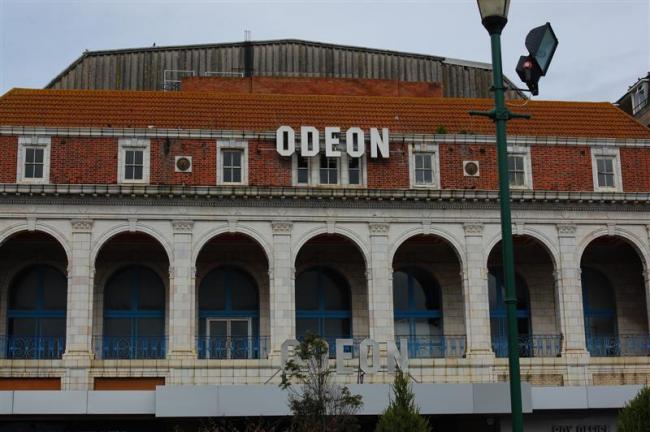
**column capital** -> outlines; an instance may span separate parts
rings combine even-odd
[[[176,233],[191,233],[193,230],[194,222],[190,220],[173,220],[172,223],[173,232]]]
[[[483,235],[484,225],[481,223],[464,223],[463,227],[465,234],[466,237],[478,236],[482,236]]]
[[[368,224],[370,235],[373,236],[387,236],[389,229],[389,224],[385,223],[370,223]]]
[[[293,222],[283,221],[275,221],[271,223],[272,231],[274,235],[290,235],[292,231],[293,226]]]
[[[560,224],[556,225],[559,237],[575,237],[577,228],[575,224]]]
[[[73,233],[89,233],[93,229],[94,221],[90,219],[74,219],[70,221]]]

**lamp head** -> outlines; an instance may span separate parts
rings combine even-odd
[[[477,0],[479,9],[484,27],[487,29],[490,34],[501,33],[507,22],[510,3],[510,0]]]

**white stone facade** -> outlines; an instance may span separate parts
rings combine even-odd
[[[18,233],[45,233],[61,245],[63,254],[55,265],[65,266],[68,282],[66,349],[61,360],[0,360],[0,377],[61,377],[64,390],[92,389],[94,377],[164,377],[167,384],[255,384],[278,381],[279,349],[285,339],[295,337],[295,277],[302,267],[313,263],[316,257],[301,254],[315,236],[330,234],[346,240],[341,248],[324,253],[317,258],[335,267],[346,277],[352,290],[352,336],[371,337],[381,342],[394,339],[392,281],[393,270],[404,262],[419,264],[432,271],[441,288],[445,335],[466,336],[466,351],[461,358],[410,359],[410,372],[419,383],[473,383],[502,381],[507,375],[507,359],[494,357],[490,340],[490,311],[487,285],[489,256],[501,237],[497,205],[446,202],[405,205],[375,201],[365,205],[339,199],[317,205],[300,200],[256,202],[220,201],[215,205],[198,205],[196,200],[149,199],[140,195],[112,202],[78,196],[75,203],[57,204],[57,197],[7,199],[0,203],[0,252],[3,256],[0,283],[0,329],[6,330],[7,290],[13,275],[30,261],[14,250],[20,242],[10,242]],[[650,362],[647,357],[592,357],[586,347],[580,274],[581,259],[592,241],[606,236],[631,245],[638,255],[641,266],[616,264],[604,270],[615,284],[619,333],[648,334],[648,285],[647,266],[650,246],[647,211],[585,203],[572,207],[561,203],[521,204],[513,211],[514,234],[529,241],[532,259],[516,268],[529,284],[532,334],[559,334],[563,336],[560,356],[521,358],[522,377],[536,385],[585,385],[597,383],[645,383],[650,377]],[[160,253],[151,265],[166,284],[165,328],[168,341],[166,358],[155,360],[108,360],[95,357],[92,337],[102,333],[102,285],[115,268],[134,260],[145,262],[150,256],[121,256],[119,260],[102,260],[102,248],[120,233],[140,233],[149,237]],[[259,360],[204,360],[197,357],[197,288],[208,269],[224,264],[242,265],[255,279],[260,291],[260,334],[270,337],[270,355]],[[240,234],[256,244],[259,252],[253,260],[248,252],[217,251],[206,257],[201,253],[211,240],[223,234]],[[408,251],[399,248],[417,235],[438,245],[429,250],[446,250],[444,259],[426,255],[427,246],[411,245]],[[393,381],[391,376],[381,373],[364,377],[364,382],[380,383]],[[547,263],[535,264],[537,250],[546,252]],[[359,379],[356,374],[336,378],[353,384]]]

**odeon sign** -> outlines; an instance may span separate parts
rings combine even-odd
[[[300,140],[300,155],[304,157],[314,157],[320,152],[320,131],[312,126],[301,126],[299,134]],[[379,155],[383,158],[389,158],[389,128],[382,128],[381,132],[377,127],[369,129],[370,157],[376,159]],[[362,157],[366,150],[366,134],[360,127],[351,127],[345,131],[345,150],[350,157]],[[296,150],[296,132],[291,126],[280,126],[276,132],[276,151],[283,156],[291,156]],[[324,127],[324,140],[325,156],[330,157],[341,157],[342,151],[338,149],[340,143],[341,127]]]
[[[398,368],[402,371],[408,371],[408,342],[406,338],[401,338],[399,349],[394,341],[386,341],[387,357],[386,368],[382,370],[380,363],[380,350],[379,343],[369,338],[365,338],[359,345],[359,369],[366,374],[372,374],[383,372],[394,373]],[[352,360],[353,356],[352,351],[355,345],[353,339],[336,339],[336,374],[352,374],[357,372],[357,369],[353,368],[346,364],[346,360]],[[281,360],[283,368],[290,357],[290,348],[295,348],[301,343],[297,340],[293,339],[288,339],[281,345]],[[323,356],[323,361],[326,365],[329,360],[329,348]]]

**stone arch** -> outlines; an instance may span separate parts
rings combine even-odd
[[[649,254],[645,252],[649,247],[637,236],[633,232],[617,227],[612,231],[606,228],[603,228],[592,231],[583,237],[578,245],[576,254],[578,263],[580,263],[588,246],[600,238],[609,236],[612,237],[618,237],[622,239],[632,247],[638,255],[643,267],[644,271],[647,271],[650,260]]]
[[[93,267],[98,256],[102,249],[108,242],[119,234],[130,233],[140,233],[148,235],[154,240],[158,242],[161,247],[165,250],[170,266],[174,262],[173,257],[173,247],[167,238],[160,232],[144,225],[136,225],[135,230],[128,224],[122,224],[112,228],[106,232],[92,244],[90,257]]]
[[[392,246],[389,252],[388,262],[392,264],[394,261],[395,256],[400,247],[409,240],[414,237],[421,235],[438,237],[447,242],[456,255],[460,264],[461,269],[465,269],[465,258],[464,260],[465,250],[460,241],[447,231],[432,227],[428,230],[425,231],[423,227],[417,227],[409,230],[401,234]]]
[[[526,227],[519,233],[513,233],[513,237],[529,237],[539,243],[544,248],[552,262],[555,272],[559,267],[560,259],[558,250],[552,239],[540,231]],[[500,243],[502,239],[501,232],[493,236],[487,244],[485,249],[486,253],[486,265],[490,254],[496,245]]]
[[[198,241],[194,242],[192,249],[192,254],[191,259],[194,266],[198,258],[205,245],[217,237],[224,234],[241,234],[253,240],[263,250],[266,257],[269,268],[271,267],[273,254],[272,253],[272,247],[265,237],[258,231],[248,227],[238,225],[233,229],[228,225],[223,225],[211,230],[200,237]]]
[[[37,223],[34,229],[31,229],[25,222],[11,226],[0,233],[0,247],[13,236],[22,232],[40,232],[48,235],[54,239],[58,243],[65,253],[67,263],[69,267],[72,258],[72,251],[68,240],[64,234],[52,226],[42,223]]]
[[[309,241],[321,235],[338,235],[351,242],[355,245],[363,258],[366,271],[370,266],[370,253],[368,245],[358,234],[348,228],[338,227],[331,231],[326,227],[317,227],[304,234],[292,248],[291,257],[291,262],[295,269],[296,260],[300,252]]]

